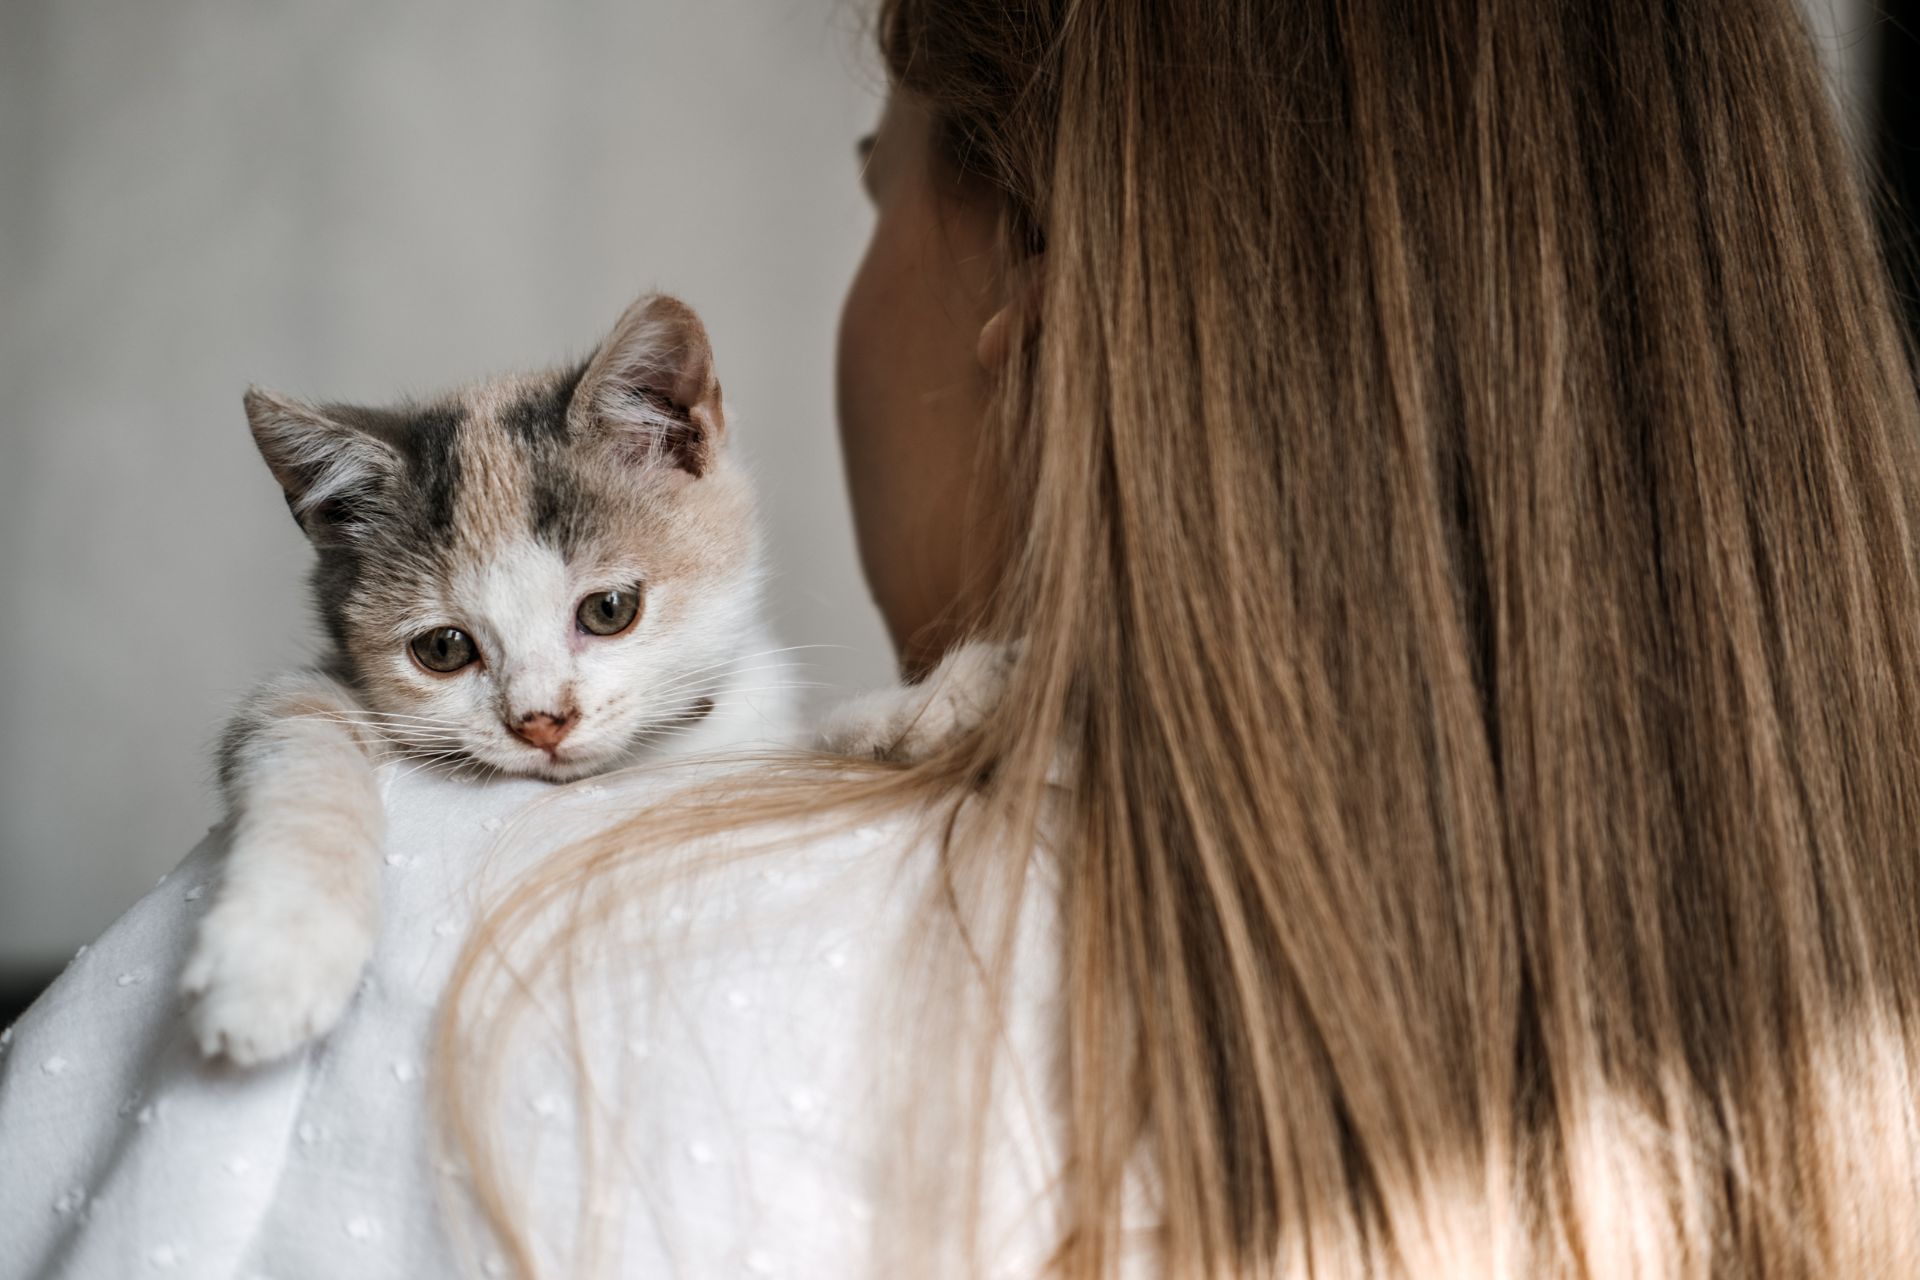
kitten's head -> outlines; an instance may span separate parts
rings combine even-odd
[[[303,404],[256,388],[245,399],[253,436],[319,556],[312,585],[334,651],[329,666],[355,687],[387,733],[416,749],[553,779],[579,777],[616,765],[636,743],[699,718],[751,627],[758,579],[758,537],[751,491],[729,448],[726,416],[705,330],[685,304],[656,294],[633,304],[590,360],[543,375],[495,379],[427,403],[388,408]]]

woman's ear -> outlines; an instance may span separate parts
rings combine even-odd
[[[1017,332],[1030,341],[1036,331],[1044,294],[1045,254],[1039,252],[1016,265],[1008,274],[1007,297],[999,309],[983,324],[976,345],[976,360],[987,373],[997,373],[1010,355],[1013,334]]]
[[[603,433],[622,462],[641,467],[663,465],[699,478],[711,466],[723,444],[726,424],[720,386],[714,372],[711,348],[703,325],[689,306],[665,294],[646,295],[629,307],[591,362],[575,392],[570,414],[583,416],[588,430]]]

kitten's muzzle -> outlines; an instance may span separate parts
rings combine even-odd
[[[557,715],[547,712],[530,712],[520,718],[518,723],[508,722],[507,727],[512,734],[531,745],[552,755],[579,719],[577,712],[567,712]]]

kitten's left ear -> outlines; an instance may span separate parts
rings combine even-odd
[[[718,458],[726,428],[720,385],[714,373],[712,354],[706,331],[692,308],[671,296],[656,294],[643,297],[629,307],[591,361],[574,394],[568,416],[589,434],[605,436],[624,460],[643,466],[666,464],[696,478],[705,474]]]
[[[388,442],[336,416],[343,406],[315,407],[258,387],[249,387],[244,398],[250,429],[261,455],[281,485],[290,511],[315,545],[326,545],[350,536],[387,505],[392,479],[402,469],[401,459]]]

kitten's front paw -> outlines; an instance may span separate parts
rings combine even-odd
[[[241,899],[220,901],[206,917],[182,977],[181,990],[194,1001],[188,1016],[198,1045],[207,1056],[223,1055],[244,1067],[282,1057],[333,1027],[353,994],[374,942],[373,926],[340,905],[317,901],[277,908]]]
[[[1005,643],[974,641],[952,648],[922,682],[863,694],[843,704],[828,716],[820,745],[841,754],[907,762],[927,758],[979,724],[999,700],[1019,651],[1019,642]]]

